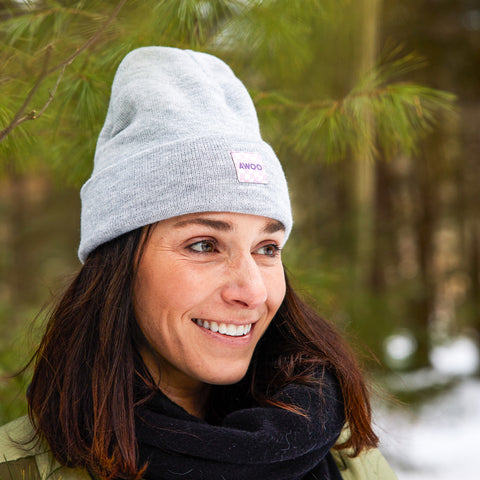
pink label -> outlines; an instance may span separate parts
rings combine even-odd
[[[244,183],[257,183],[266,184],[268,183],[266,173],[261,155],[256,152],[233,152],[232,150],[231,155],[235,165],[238,181]]]

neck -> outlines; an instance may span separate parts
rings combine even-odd
[[[205,418],[206,412],[206,407],[210,390],[210,385],[199,382],[199,385],[183,386],[174,385],[161,381],[159,387],[168,398],[181,407],[190,414],[199,418]]]
[[[142,357],[156,384],[163,393],[172,401],[181,407],[190,414],[199,418],[204,418],[206,413],[206,408],[210,390],[210,385],[192,378],[168,364],[162,366],[159,359],[154,359],[147,352],[143,352]]]

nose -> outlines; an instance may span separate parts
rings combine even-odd
[[[224,285],[222,289],[222,296],[223,300],[230,304],[240,305],[247,308],[253,309],[266,302],[267,298],[267,290],[263,276],[261,271],[251,254],[246,254],[237,259],[236,261],[229,265],[229,271]]]

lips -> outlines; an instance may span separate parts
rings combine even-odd
[[[210,322],[206,320],[198,319],[192,319],[195,323],[201,327],[216,333],[219,333],[227,336],[238,337],[247,335],[250,331],[252,327],[252,324],[237,325],[224,323],[220,323],[213,321]]]

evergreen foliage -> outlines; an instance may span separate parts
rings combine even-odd
[[[331,48],[324,42],[353,32],[353,24],[341,20],[341,15],[351,2],[324,0],[296,1],[276,0],[207,0],[113,1],[82,0],[77,2],[42,0],[25,2],[5,1],[0,3],[0,31],[2,71],[0,75],[0,130],[5,130],[20,111],[24,121],[12,129],[0,144],[3,161],[2,172],[9,163],[20,171],[49,170],[58,178],[80,184],[90,171],[96,137],[104,118],[112,77],[117,65],[126,52],[138,46],[157,44],[199,49],[216,54],[230,62],[237,73],[251,88],[262,118],[266,137],[280,148],[284,145],[305,158],[331,160],[344,159],[349,151],[365,151],[368,159],[377,158],[379,145],[383,155],[414,150],[422,133],[433,126],[440,113],[451,108],[454,96],[444,92],[406,82],[395,82],[395,78],[406,73],[419,62],[411,55],[388,59],[360,78],[350,73],[347,93],[334,88],[334,74],[321,75],[329,69],[329,52],[319,52],[318,45],[323,39],[323,49]],[[354,71],[355,65],[348,48],[335,53],[346,58],[341,72]],[[375,129],[366,128],[368,115]]]

